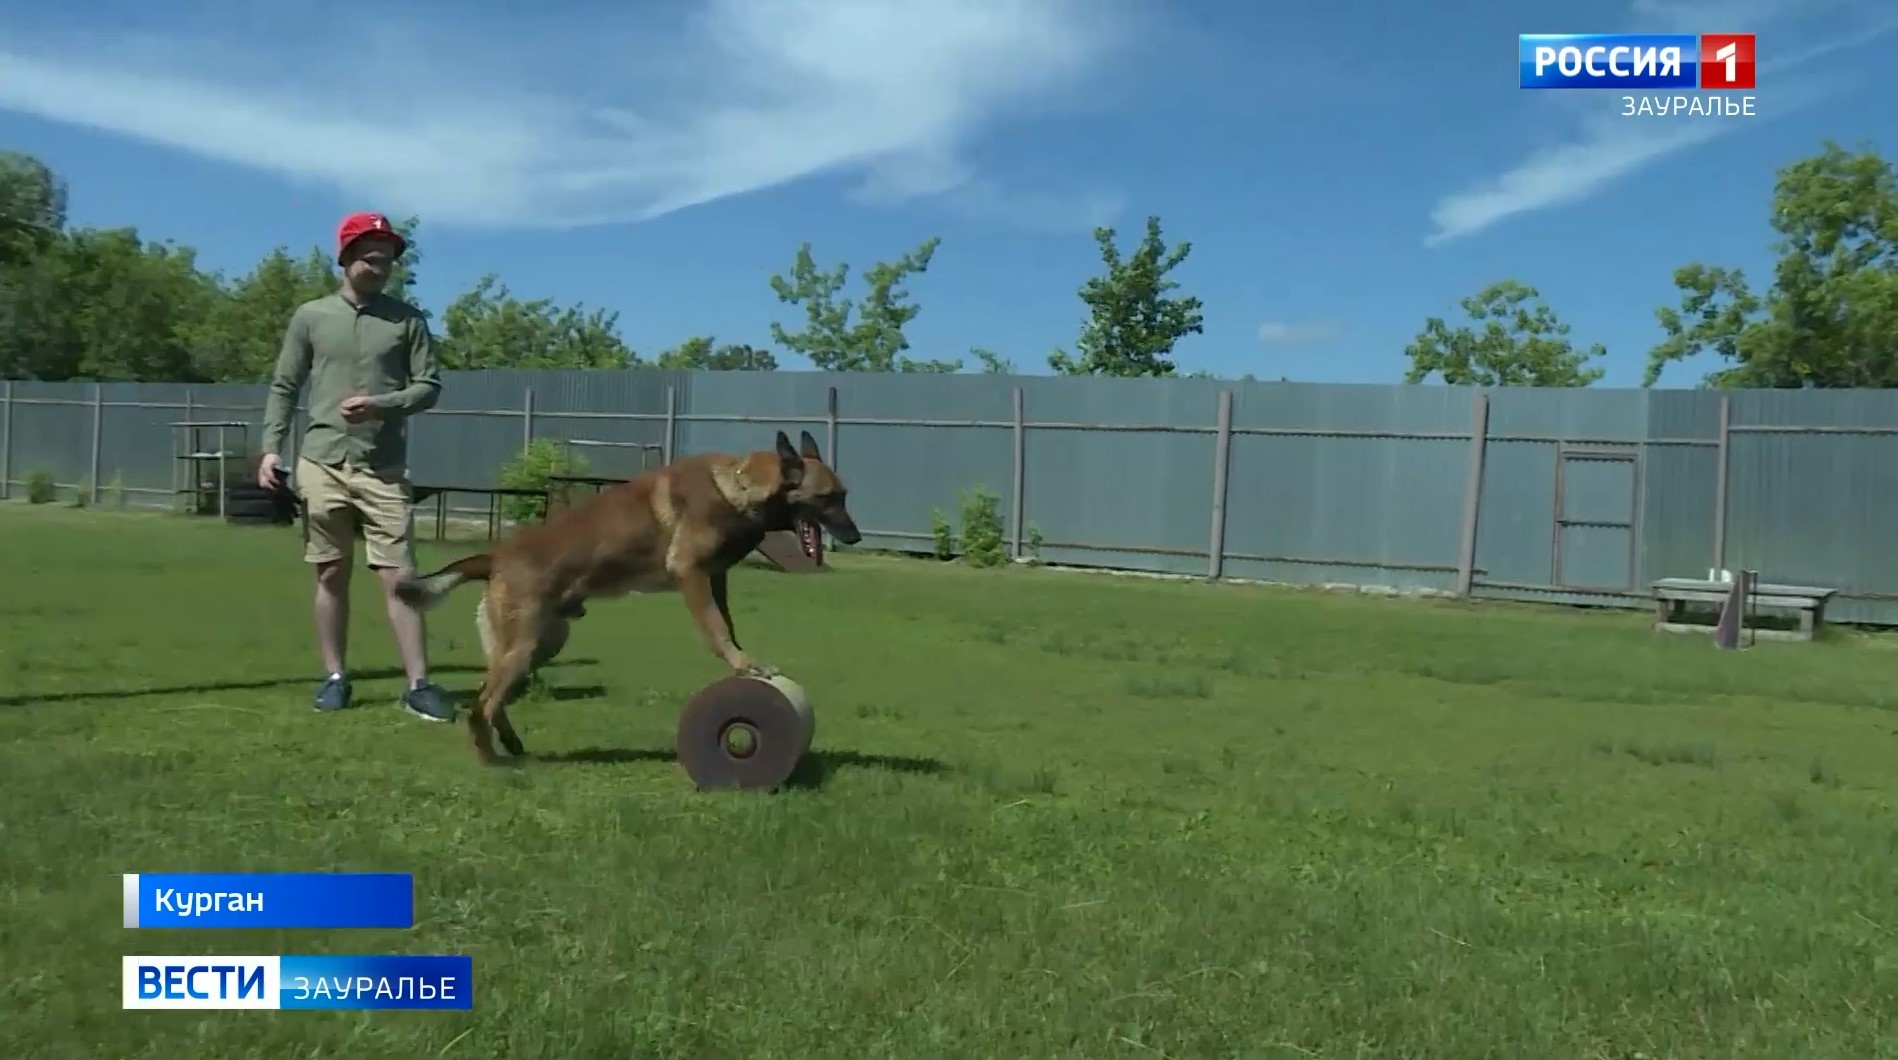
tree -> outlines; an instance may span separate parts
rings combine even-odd
[[[774,371],[779,367],[773,355],[767,350],[741,344],[730,344],[715,348],[713,336],[695,336],[659,355],[655,363],[658,368],[678,370],[749,371]]]
[[[987,374],[1015,374],[1017,370],[1013,362],[986,348],[975,347],[969,352],[982,366],[982,373]]]
[[[1851,154],[1828,139],[1820,153],[1785,166],[1778,171],[1771,217],[1779,256],[1772,284],[1763,296],[1752,292],[1741,270],[1694,263],[1677,270],[1673,279],[1682,296],[1679,308],[1661,307],[1656,314],[1666,338],[1651,351],[1643,385],[1652,387],[1668,364],[1710,350],[1730,365],[1706,376],[1707,384],[1723,387],[1898,387],[1898,178],[1892,166],[1869,148]]]
[[[443,333],[439,340],[441,365],[446,369],[471,370],[498,368],[626,368],[640,363],[638,358],[617,333],[617,313],[604,310],[587,311],[581,305],[557,308],[551,299],[522,300],[514,298],[493,273],[482,276],[472,288],[458,297],[443,313]]]
[[[28,268],[11,269],[0,289],[7,329],[0,333],[0,369],[7,375],[44,379],[145,380],[207,381],[196,369],[190,343],[220,293],[214,281],[198,270],[192,248],[142,240],[133,228],[79,229],[49,243]]]
[[[198,371],[209,379],[222,382],[261,382],[270,379],[289,319],[300,304],[333,292],[340,281],[327,253],[314,247],[300,259],[291,257],[286,248],[277,247],[264,257],[249,275],[222,289],[201,323],[190,336]]]
[[[1169,294],[1180,286],[1168,275],[1190,255],[1191,243],[1181,242],[1168,251],[1162,238],[1159,217],[1148,217],[1144,237],[1131,257],[1124,258],[1115,244],[1116,229],[1106,226],[1094,230],[1105,272],[1087,281],[1077,292],[1090,311],[1076,342],[1078,358],[1061,349],[1049,355],[1048,362],[1057,373],[1070,375],[1171,376],[1177,371],[1170,354],[1182,337],[1203,332],[1202,302],[1196,296],[1176,297]]]
[[[66,222],[67,186],[53,171],[37,158],[16,151],[0,151],[0,267],[22,265],[36,257],[63,234]]]
[[[386,294],[418,306],[425,318],[433,316],[427,309],[421,308],[414,293],[417,267],[423,259],[418,237],[420,219],[412,215],[406,218],[391,220],[391,225],[405,239],[406,251],[391,270],[391,276],[384,289]]]
[[[907,277],[925,273],[941,241],[933,236],[893,262],[879,262],[864,274],[866,290],[860,302],[841,296],[850,267],[842,262],[827,270],[816,265],[808,241],[799,248],[787,277],[773,274],[769,282],[782,303],[804,307],[807,323],[802,331],[790,332],[777,322],[771,324],[772,339],[787,350],[806,356],[821,371],[952,372],[960,369],[961,361],[916,361],[902,355],[910,348],[903,329],[920,313],[920,307],[908,302],[909,293],[902,283]]]
[[[1601,344],[1580,351],[1567,338],[1571,326],[1560,321],[1542,300],[1536,289],[1512,280],[1500,281],[1461,301],[1462,308],[1476,327],[1466,324],[1451,330],[1442,318],[1432,317],[1404,353],[1411,362],[1404,381],[1417,384],[1436,371],[1451,385],[1571,387],[1586,387],[1601,378],[1604,370],[1587,363],[1605,356]]]

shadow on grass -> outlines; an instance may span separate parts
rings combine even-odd
[[[111,690],[50,692],[0,697],[0,708],[26,705],[97,700],[114,700],[233,691],[261,690],[290,686],[307,685],[313,692],[321,676],[306,673],[293,677],[281,677],[251,680],[211,681],[188,684]],[[403,672],[400,668],[387,667],[351,673],[352,682],[403,677]],[[437,674],[484,674],[485,667],[464,665],[444,665],[430,668]],[[596,660],[584,658],[562,660],[559,665],[568,666],[596,665]],[[605,692],[598,686],[588,686],[578,691],[589,692],[587,696],[571,696],[563,698],[590,698]],[[560,699],[557,689],[552,695]]]
[[[532,690],[531,695],[517,690],[507,703],[511,707],[526,702],[566,702],[598,699],[607,696],[610,690],[604,685],[590,684],[570,686],[542,686]],[[444,698],[459,709],[471,709],[476,701],[477,688],[444,691]]]
[[[803,757],[784,786],[793,789],[813,790],[822,787],[835,771],[858,769],[916,775],[933,775],[946,772],[948,767],[932,758],[868,754],[847,750],[813,750]],[[676,763],[676,753],[670,748],[650,749],[589,747],[567,752],[533,756],[535,761],[554,764],[590,765],[614,765],[657,762]]]

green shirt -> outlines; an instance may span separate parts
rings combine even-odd
[[[299,392],[308,383],[309,426],[297,451],[319,463],[335,465],[347,462],[378,470],[406,472],[406,417],[433,407],[439,399],[440,383],[433,339],[424,317],[413,306],[387,295],[376,295],[359,308],[336,293],[302,304],[292,314],[270,385],[263,432],[263,452],[281,455]],[[355,394],[367,395],[381,416],[354,424],[345,421],[339,411],[340,402]]]

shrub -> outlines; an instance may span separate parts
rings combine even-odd
[[[28,472],[24,480],[28,502],[34,504],[43,504],[50,503],[56,499],[56,483],[51,473],[43,469],[35,469]]]
[[[964,558],[972,565],[980,567],[993,567],[1006,564],[1009,559],[1002,520],[999,511],[999,496],[979,485],[962,493],[961,520],[961,541]]]
[[[1045,540],[1042,532],[1037,525],[1030,523],[1027,530],[1024,548],[1027,558],[1031,564],[1037,564],[1041,562],[1041,551]]]
[[[938,559],[945,561],[953,559],[956,551],[956,542],[953,529],[940,509],[935,509],[932,513],[932,527],[931,531],[934,545],[934,553]]]
[[[585,461],[558,442],[550,439],[533,439],[524,446],[519,454],[500,468],[499,481],[503,488],[545,490],[550,488],[553,475],[582,475],[586,467]],[[512,522],[521,523],[537,519],[541,512],[541,502],[529,497],[503,497],[501,507],[503,515]]]

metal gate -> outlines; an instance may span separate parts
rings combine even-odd
[[[1557,446],[1551,584],[1560,587],[1594,590],[1624,591],[1636,588],[1640,512],[1641,456],[1639,448],[1573,447],[1564,443]]]

